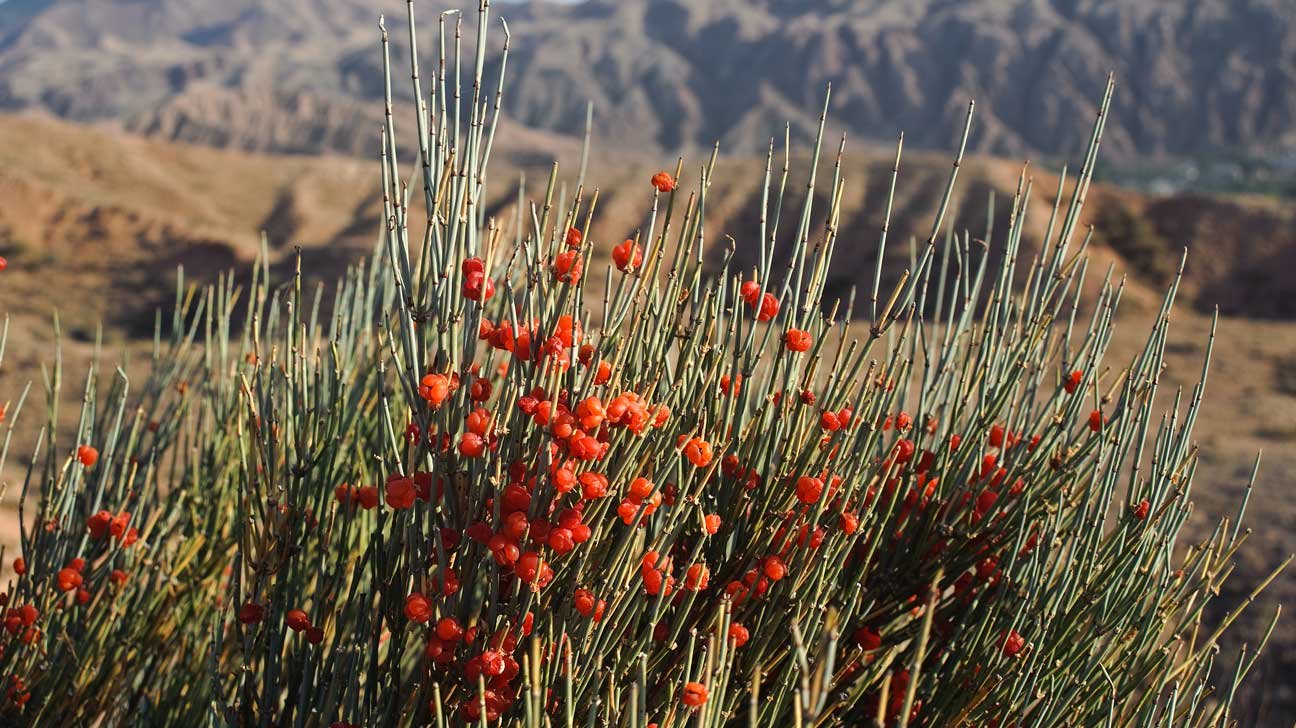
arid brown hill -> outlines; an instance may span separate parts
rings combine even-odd
[[[374,162],[339,155],[310,158],[242,153],[146,139],[105,128],[85,128],[38,116],[0,116],[0,254],[29,273],[44,271],[70,285],[48,288],[45,276],[10,276],[5,290],[9,310],[58,306],[67,314],[106,315],[111,325],[152,328],[152,309],[171,294],[166,284],[180,262],[195,276],[247,264],[256,253],[263,230],[280,260],[287,260],[296,246],[326,248],[308,259],[326,268],[371,251],[380,222]],[[1181,196],[1154,198],[1100,185],[1091,192],[1087,217],[1096,224],[1092,283],[1110,263],[1128,277],[1126,298],[1131,306],[1158,299],[1185,246],[1192,248],[1183,293],[1189,305],[1205,311],[1218,302],[1226,315],[1289,319],[1295,314],[1296,280],[1287,274],[1296,245],[1296,210],[1270,198]],[[838,266],[829,286],[842,294],[869,278],[882,218],[893,153],[875,146],[848,150],[843,166],[846,189],[837,258],[862,264]],[[591,160],[590,178],[601,194],[593,233],[604,253],[645,219],[648,175],[668,162],[660,157],[621,152]],[[492,182],[492,213],[512,221],[518,173],[529,174],[528,196],[540,195],[552,161],[560,161],[570,182],[580,147],[570,139],[508,126],[496,151],[499,169],[513,170]],[[946,156],[912,151],[904,156],[894,205],[888,268],[904,268],[910,238],[926,235],[950,166]],[[752,255],[764,160],[757,158],[722,158],[708,208],[708,225],[718,241],[731,234],[738,242],[737,259]],[[954,229],[983,236],[991,193],[995,194],[995,228],[1003,232],[1022,166],[1009,161],[974,155],[966,161],[951,209]],[[1034,184],[1025,237],[1028,252],[1038,248],[1057,183],[1055,174],[1031,168]],[[8,297],[31,283],[31,297]],[[68,295],[90,296],[91,300],[73,305]]]

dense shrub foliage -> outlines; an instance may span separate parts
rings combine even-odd
[[[823,142],[814,146],[809,190],[792,189],[771,144],[758,239],[724,240],[703,224],[715,161],[644,175],[645,220],[634,239],[609,242],[588,237],[598,198],[578,183],[568,200],[555,172],[543,198],[508,220],[488,218],[481,205],[504,85],[482,79],[489,10],[483,1],[474,51],[459,55],[460,16],[441,16],[441,63],[428,80],[414,63],[416,165],[403,167],[392,113],[382,136],[386,225],[372,260],[356,265],[329,291],[273,281],[264,260],[246,281],[179,289],[169,325],[160,325],[149,377],[129,382],[123,369],[90,371],[74,440],[61,437],[56,404],[21,491],[26,527],[4,599],[3,714],[14,723],[289,726],[354,725],[902,726],[1219,725],[1228,721],[1228,698],[1254,656],[1223,677],[1211,673],[1220,631],[1200,621],[1244,535],[1232,519],[1197,544],[1180,543],[1198,453],[1191,437],[1206,378],[1190,393],[1157,388],[1176,285],[1171,285],[1144,349],[1127,362],[1104,360],[1122,287],[1108,271],[1095,300],[1081,301],[1089,236],[1077,228],[1111,91],[1103,100],[1082,172],[1057,197],[1043,251],[1027,256],[1021,236],[1033,189],[1024,173],[1008,227],[978,239],[947,225],[949,191],[903,273],[868,264],[872,286],[843,300],[824,300],[826,275],[839,235],[876,236],[879,230],[837,230],[844,181],[833,168],[826,213],[812,209]],[[758,267],[740,272],[703,254],[714,245],[758,249]],[[45,385],[50,403],[66,383],[58,365]],[[418,57],[412,5],[408,45]]]

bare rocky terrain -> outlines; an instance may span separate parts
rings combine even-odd
[[[1264,152],[1296,149],[1296,15],[1288,0],[863,0],[591,0],[580,3],[493,3],[493,16],[507,15],[514,42],[506,113],[525,125],[570,134],[583,128],[586,101],[595,103],[598,135],[634,149],[675,151],[720,144],[737,154],[763,150],[771,133],[786,122],[799,140],[812,135],[829,81],[834,86],[828,126],[858,138],[889,142],[903,129],[911,146],[944,149],[954,143],[969,98],[983,107],[971,144],[975,150],[1018,157],[1074,158],[1086,144],[1094,104],[1109,71],[1120,80],[1105,143],[1110,154],[1146,156]],[[111,121],[136,132],[172,139],[262,151],[370,153],[380,110],[381,80],[376,19],[382,11],[401,29],[406,3],[399,0],[10,0],[0,5],[0,110],[40,109],[76,121]],[[426,74],[435,70],[435,13],[461,4],[418,1]],[[455,16],[447,17],[447,43],[453,48]],[[398,49],[407,43],[399,31],[392,39]]]

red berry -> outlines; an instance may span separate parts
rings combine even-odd
[[[1083,378],[1083,372],[1079,370],[1072,371],[1064,383],[1064,388],[1067,393],[1072,394],[1077,390]]]
[[[868,627],[862,627],[854,631],[853,637],[855,641],[863,650],[868,651],[878,649],[882,643],[881,635],[876,631]]]
[[[643,260],[643,250],[632,240],[626,240],[613,248],[612,255],[614,263],[620,272],[627,273],[640,267]]]
[[[433,614],[433,610],[432,605],[426,597],[419,593],[411,593],[407,597],[404,609],[404,613],[407,619],[420,624],[428,622],[431,618]]]
[[[1024,648],[1026,644],[1025,638],[1014,630],[1010,630],[1005,633],[1002,643],[1002,649],[1004,654],[1008,657],[1016,657]]]
[[[394,510],[408,509],[414,506],[417,494],[415,484],[412,478],[398,476],[388,480],[386,485],[385,498],[387,505]]]
[[[990,428],[989,442],[992,447],[1002,447],[1004,442],[1004,435],[1005,431],[1002,425],[995,424]]]
[[[59,571],[56,577],[57,584],[60,591],[68,592],[80,588],[83,582],[83,577],[78,571],[72,568],[64,568]]]
[[[247,602],[239,610],[237,616],[238,620],[245,625],[259,623],[264,617],[264,607],[254,602]]]
[[[297,632],[301,632],[307,629],[311,626],[310,620],[304,611],[300,609],[292,609],[287,612],[285,616],[285,621],[288,627]]]
[[[573,284],[579,282],[583,269],[583,263],[578,250],[567,250],[555,256],[551,269],[553,275],[556,280],[564,283]]]
[[[464,631],[458,620],[452,617],[443,617],[437,622],[436,629],[437,637],[443,641],[452,643],[457,642],[464,636]]]
[[[693,564],[687,570],[684,583],[686,589],[690,591],[698,591],[706,589],[709,583],[710,570],[703,564]]]
[[[684,446],[684,453],[687,459],[696,467],[705,467],[710,464],[713,454],[712,446],[707,441],[694,437],[687,442]]]
[[[796,483],[796,492],[798,500],[802,503],[807,504],[812,504],[818,501],[822,494],[824,489],[824,482],[820,479],[808,476],[801,476]]]
[[[839,524],[840,529],[848,535],[854,534],[859,528],[859,517],[853,513],[845,512],[840,515]]]
[[[696,708],[701,706],[707,702],[708,698],[708,690],[703,684],[695,682],[687,682],[684,687],[682,693],[681,700],[684,705],[690,708]]]
[[[743,647],[749,640],[750,636],[749,629],[738,623],[732,623],[729,628],[728,633],[729,639],[735,648]]]
[[[794,328],[788,330],[784,336],[784,342],[787,349],[793,352],[800,353],[808,351],[812,344],[811,335],[806,331]]]
[[[485,453],[487,445],[486,441],[478,434],[471,432],[466,432],[461,436],[458,447],[459,454],[469,458],[476,458],[480,457]]]
[[[762,568],[764,575],[772,581],[780,581],[786,574],[786,567],[781,558],[777,556],[770,556],[765,561]]]
[[[703,517],[703,530],[709,535],[713,535],[718,532],[722,522],[720,516],[716,514],[709,514]]]
[[[1150,512],[1150,502],[1146,499],[1142,499],[1135,507],[1133,513],[1134,517],[1138,520],[1146,520]]]

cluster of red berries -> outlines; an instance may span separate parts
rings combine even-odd
[[[513,705],[517,696],[517,687],[514,683],[520,672],[520,666],[514,655],[521,641],[532,632],[533,617],[528,613],[518,624],[516,629],[505,627],[485,637],[475,624],[466,628],[453,616],[443,616],[433,624],[428,634],[424,654],[433,665],[448,666],[457,662],[461,650],[473,655],[462,662],[461,673],[472,694],[460,704],[460,716],[475,722],[483,717],[494,722]],[[412,613],[418,616],[417,623],[430,623],[432,618],[430,606],[425,607],[415,595],[411,595],[406,607],[407,616]],[[485,682],[485,690],[478,691],[479,682]]]
[[[96,540],[103,540],[110,537],[119,540],[123,547],[128,547],[137,542],[139,537],[137,529],[130,526],[131,512],[123,511],[115,515],[106,510],[99,510],[87,520],[87,529],[91,537]]]
[[[24,643],[31,644],[39,637],[39,629],[34,627],[40,616],[40,612],[36,607],[30,604],[6,608],[4,615],[5,630],[11,635],[18,635],[22,632],[22,639]],[[7,602],[8,596],[4,595],[3,602]]]
[[[479,258],[474,257],[465,259],[460,267],[463,275],[462,292],[464,298],[483,304],[495,294],[495,282],[486,274],[485,263]]]
[[[755,310],[757,321],[768,322],[776,317],[780,307],[778,299],[772,292],[767,291],[762,293],[760,284],[753,280],[748,280],[741,285],[740,294],[744,301]]]
[[[289,609],[284,615],[284,624],[295,633],[303,633],[307,641],[311,644],[317,645],[323,642],[325,634],[322,628],[313,624],[306,612],[299,608]],[[267,611],[263,605],[253,601],[245,602],[238,610],[236,616],[239,622],[245,625],[255,625],[263,622]]]
[[[26,689],[25,681],[20,677],[16,675],[12,675],[6,690],[6,697],[12,704],[21,709],[30,701],[31,696],[31,692]],[[3,263],[3,258],[0,258],[0,263]],[[1,265],[0,270],[4,270]]]

